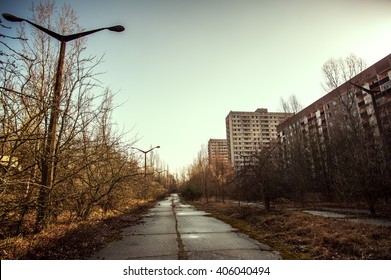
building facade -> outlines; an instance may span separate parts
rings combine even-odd
[[[226,139],[210,139],[208,142],[208,153],[209,165],[214,166],[212,165],[221,164],[225,164],[229,163],[228,152],[228,143]]]
[[[284,151],[288,150],[294,143],[298,139],[306,143],[313,142],[317,142],[321,147],[332,135],[331,131],[341,127],[348,129],[359,129],[364,132],[368,132],[376,136],[390,130],[391,126],[390,120],[391,104],[391,54],[384,58],[357,75],[282,123],[277,128],[278,137]]]
[[[246,160],[253,155],[258,152],[264,147],[267,147],[278,140],[277,130],[277,126],[293,114],[278,112],[268,112],[268,110],[264,108],[259,108],[254,112],[232,111],[226,116],[226,129],[228,149],[228,156],[232,166],[236,169],[238,169],[246,164]]]

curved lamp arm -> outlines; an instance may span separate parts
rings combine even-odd
[[[67,42],[99,31],[107,29],[108,30],[116,32],[121,32],[125,30],[124,26],[118,25],[110,27],[101,28],[93,30],[70,35],[61,35],[36,24],[28,20],[23,18],[17,17],[8,13],[3,13],[2,16],[7,20],[13,22],[21,22],[25,21],[42,31],[58,40],[62,42]]]

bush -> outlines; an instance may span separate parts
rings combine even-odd
[[[199,199],[202,197],[202,193],[194,187],[190,185],[186,185],[183,189],[181,193],[181,196],[186,199],[194,201]]]

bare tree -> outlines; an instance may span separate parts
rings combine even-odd
[[[187,171],[188,175],[187,178],[184,178],[184,184],[188,191],[195,195],[198,199],[198,194],[203,194],[203,198],[204,197],[208,203],[210,196],[211,189],[210,191],[211,172],[208,161],[207,150],[205,146],[202,146],[201,150],[198,152],[197,156],[194,160],[193,164],[189,167]]]
[[[321,84],[325,91],[329,92],[346,82],[363,71],[366,67],[366,63],[363,59],[358,57],[354,54],[351,54],[345,58],[341,58],[335,59],[336,58],[331,58],[324,63],[321,70],[324,77],[324,82]]]
[[[58,52],[58,42],[54,42],[50,37],[36,30],[26,31],[26,26],[22,25],[17,36],[30,39],[21,43],[21,55],[7,64],[3,63],[1,71],[2,78],[0,105],[1,114],[0,126],[1,169],[5,170],[0,187],[0,220],[18,221],[19,229],[27,215],[35,215],[37,231],[53,220],[64,211],[68,211],[71,217],[74,213],[81,218],[86,218],[96,206],[106,210],[112,207],[117,208],[119,201],[119,197],[133,194],[134,176],[137,169],[137,162],[125,156],[127,147],[121,142],[122,134],[116,135],[112,129],[111,114],[113,107],[111,90],[104,90],[101,94],[94,70],[103,59],[85,55],[85,39],[76,40],[69,46],[65,61],[63,81],[59,111],[60,113],[54,151],[53,183],[48,187],[42,183],[45,139],[47,139],[48,127],[53,89],[53,84]],[[32,6],[33,20],[40,25],[45,26],[60,33],[74,33],[81,30],[76,21],[76,15],[68,5],[63,6],[60,16],[56,19],[56,8],[53,0]],[[6,158],[9,166],[3,169]]]
[[[326,147],[329,158],[328,167],[336,194],[342,196],[345,202],[361,201],[366,203],[372,214],[376,213],[376,205],[380,197],[388,188],[385,183],[388,177],[387,166],[386,145],[384,145],[383,135],[376,127],[378,121],[371,121],[370,118],[366,119],[367,109],[363,114],[359,104],[365,104],[365,98],[368,94],[358,87],[352,84],[347,84],[342,88],[338,87],[356,76],[356,80],[352,83],[360,85],[366,81],[360,79],[359,73],[363,71],[366,65],[364,61],[353,54],[344,59],[330,60],[323,65],[322,69],[325,79],[323,86],[327,91],[336,90],[335,108],[334,115],[329,119],[330,127],[328,132],[330,137]],[[369,104],[376,102],[370,95],[368,109],[376,115],[375,108]]]
[[[203,146],[197,157],[197,169],[200,175],[202,180],[203,192],[205,199],[206,197],[207,202],[209,202],[210,194],[209,182],[210,174],[210,170],[208,162],[207,147]]]
[[[233,171],[231,165],[226,161],[219,159],[218,159],[213,162],[209,163],[211,174],[212,180],[213,180],[216,187],[215,192],[216,199],[220,198],[223,203],[225,202],[225,198],[227,195],[228,190],[227,189],[229,180],[229,176],[232,175]]]
[[[27,160],[27,155],[34,151],[34,147],[26,145],[29,141],[38,138],[34,133],[34,129],[36,122],[39,118],[38,114],[30,114],[26,113],[26,104],[35,97],[22,93],[26,85],[26,81],[21,82],[21,71],[19,63],[22,60],[34,62],[21,52],[11,47],[9,41],[24,41],[25,39],[20,36],[6,35],[6,32],[10,33],[12,29],[2,24],[0,19],[0,43],[3,47],[0,53],[0,144],[0,222],[17,221],[17,226],[16,231],[18,231],[24,216],[28,209],[33,206],[31,197],[34,184],[32,180],[33,172],[30,167],[35,164]]]
[[[282,97],[280,97],[280,106],[283,112],[288,113],[292,113],[296,114],[297,113],[303,109],[303,107],[298,99],[296,95],[292,94],[288,96],[288,97],[286,100]]]

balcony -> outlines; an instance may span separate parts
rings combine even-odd
[[[388,76],[384,77],[383,79],[376,81],[375,81],[369,86],[370,90],[374,90],[386,83],[390,80]]]
[[[391,88],[391,81],[387,80],[389,81],[385,81],[387,82],[381,84],[380,87],[380,89],[382,92],[386,90]]]
[[[372,90],[376,89],[379,85],[379,81],[375,81],[373,82],[369,85],[369,89]]]

